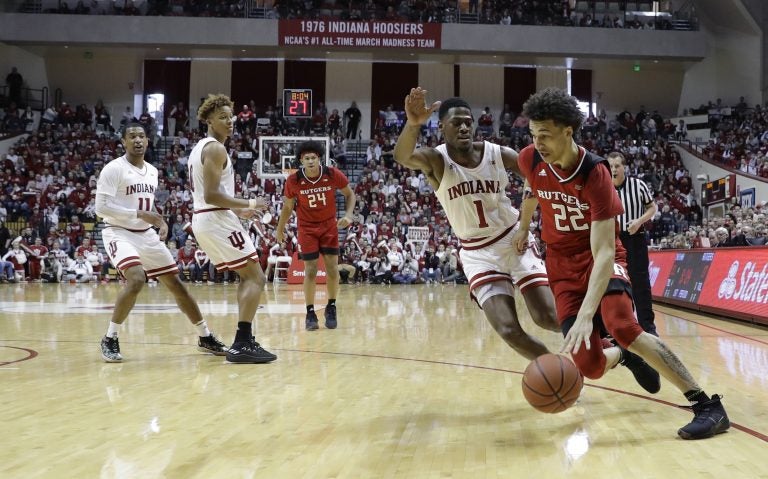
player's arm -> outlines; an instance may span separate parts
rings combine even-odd
[[[584,299],[577,315],[576,321],[566,336],[562,351],[578,352],[583,342],[588,350],[591,346],[589,340],[593,326],[592,320],[606,291],[610,279],[613,273],[615,257],[615,227],[616,221],[613,217],[608,219],[592,221],[590,228],[590,242],[594,265],[589,277],[588,286]],[[599,344],[594,346],[600,348]]]
[[[523,254],[528,247],[529,225],[539,202],[537,198],[533,193],[531,188],[527,180],[525,180],[522,202],[519,214],[519,220],[520,225],[513,237],[513,242],[519,254]]]
[[[337,223],[337,227],[341,229],[346,228],[352,223],[353,214],[356,201],[356,196],[354,192],[350,187],[348,183],[344,188],[340,190],[341,194],[345,197],[345,213],[344,217],[339,219]]]
[[[519,156],[517,152],[513,149],[508,147],[504,146],[500,147],[502,159],[505,169],[511,171],[516,174],[519,178],[525,179],[525,177],[520,169],[518,160]]]
[[[279,243],[283,243],[285,236],[285,230],[287,223],[294,208],[296,200],[297,199],[289,197],[283,196],[283,205],[280,214],[276,231],[276,241]]]
[[[421,128],[429,119],[434,111],[439,108],[440,102],[433,103],[430,107],[426,107],[425,98],[426,91],[418,87],[412,89],[405,99],[405,109],[407,120],[399,136],[394,149],[394,155],[395,161],[409,169],[423,171],[434,188],[439,187],[439,182],[442,176],[442,171],[435,171],[438,164],[439,155],[433,148],[422,148],[416,149],[416,144],[418,140]],[[438,165],[443,165],[441,160]]]
[[[204,200],[207,203],[221,208],[238,209],[247,209],[252,210],[263,209],[267,206],[260,199],[244,199],[236,198],[227,194],[223,189],[221,183],[222,172],[226,165],[228,159],[225,147],[220,142],[209,142],[202,150]]]

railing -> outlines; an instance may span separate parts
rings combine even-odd
[[[40,88],[42,89],[24,88],[21,89],[21,103],[16,106],[19,107],[24,107],[29,106],[33,109],[43,111],[49,106],[49,91],[47,87]],[[0,99],[5,101],[0,102],[0,106],[6,106],[10,102],[9,93],[9,87],[3,84],[0,88]]]
[[[768,183],[768,178],[744,172],[735,165],[731,163],[727,163],[723,161],[722,157],[714,152],[708,152],[705,147],[700,144],[695,143],[689,140],[685,140],[677,142],[678,146],[679,146],[700,159],[714,166],[731,171],[735,174],[765,183]]]

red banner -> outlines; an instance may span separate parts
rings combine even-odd
[[[730,248],[726,249],[708,250],[665,251],[649,253],[650,263],[649,271],[652,279],[652,293],[655,300],[720,314],[727,317],[745,319],[768,325],[768,248]]]
[[[438,23],[419,23],[368,21],[346,21],[330,19],[318,20],[278,20],[278,26],[279,46],[304,46],[324,48],[340,47],[371,48],[440,49],[442,25]]]
[[[304,269],[304,262],[299,257],[298,253],[295,252],[288,272],[287,283],[290,284],[302,284],[305,276]],[[327,276],[324,260],[321,254],[318,260],[318,270],[316,278],[316,284],[326,284]]]

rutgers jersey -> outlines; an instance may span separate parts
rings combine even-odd
[[[104,194],[111,197],[114,204],[123,208],[136,211],[140,210],[153,212],[155,193],[158,183],[158,171],[154,166],[145,161],[143,167],[137,168],[128,161],[124,155],[106,164],[99,175],[97,186],[97,194]],[[149,223],[137,218],[120,221],[105,216],[105,222],[109,226],[117,226],[132,230],[145,230],[151,227]]]
[[[559,256],[566,256],[586,251],[591,251],[590,240],[591,221],[613,219],[623,213],[623,207],[613,184],[610,170],[604,159],[579,147],[579,164],[573,172],[568,173],[553,165],[546,164],[531,144],[519,153],[519,165],[542,209],[542,239],[547,243],[547,250],[555,253]],[[624,252],[621,243],[617,240],[617,257]],[[615,230],[618,236],[618,223]]]
[[[298,225],[309,223],[319,223],[336,218],[336,191],[345,188],[349,183],[347,177],[338,169],[331,167],[321,166],[321,172],[317,178],[309,179],[304,173],[303,168],[293,173],[287,178],[284,189],[284,197],[295,199]]]
[[[189,157],[188,164],[190,183],[190,188],[192,192],[193,206],[196,213],[208,210],[217,210],[222,208],[204,202],[203,177],[202,149],[208,144],[217,141],[214,137],[206,137],[198,142],[192,150]],[[233,165],[229,155],[227,155],[227,161],[221,175],[221,187],[226,194],[235,198],[235,185]]]
[[[483,151],[483,156],[479,165],[474,168],[467,168],[459,165],[449,157],[446,146],[442,144],[434,148],[441,154],[445,167],[439,187],[435,193],[446,214],[450,224],[464,245],[467,246],[482,240],[496,238],[511,229],[518,221],[519,213],[512,205],[506,193],[506,188],[509,182],[506,170],[503,163],[500,146],[485,141]]]

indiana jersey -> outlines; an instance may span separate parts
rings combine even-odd
[[[321,166],[321,171],[319,177],[311,179],[306,176],[303,169],[299,169],[287,178],[284,189],[284,197],[295,199],[298,225],[309,223],[319,223],[336,218],[336,190],[345,188],[349,183],[347,177],[337,168]]]
[[[462,167],[449,157],[446,146],[442,144],[434,148],[441,154],[445,167],[439,187],[435,193],[445,211],[450,224],[465,246],[472,245],[481,241],[493,239],[504,233],[515,225],[519,216],[518,211],[512,207],[510,199],[506,194],[506,187],[509,181],[502,159],[500,146],[485,141],[483,151],[483,156],[478,166],[474,168]]]
[[[188,166],[190,182],[190,187],[192,194],[194,211],[198,212],[221,209],[220,207],[206,203],[204,197],[202,151],[206,145],[217,140],[212,137],[206,137],[198,142],[192,150],[188,162]],[[227,195],[235,197],[235,187],[234,172],[232,162],[227,154],[227,162],[221,174],[221,179],[220,186]]]
[[[555,166],[546,163],[531,144],[519,153],[519,165],[542,209],[542,239],[547,243],[547,251],[551,251],[560,256],[569,255],[590,250],[590,233],[592,221],[612,219],[623,212],[623,207],[613,185],[610,170],[603,159],[579,147],[579,164],[573,172],[566,172]],[[617,240],[617,254],[621,246]]]
[[[123,208],[133,210],[154,211],[154,200],[158,182],[158,172],[154,166],[145,161],[143,168],[137,168],[128,161],[124,155],[106,164],[99,175],[97,186],[97,194],[104,194],[113,198],[113,203]],[[119,226],[127,229],[144,230],[150,227],[149,223],[137,218],[120,221],[105,216],[105,222],[110,226]]]

